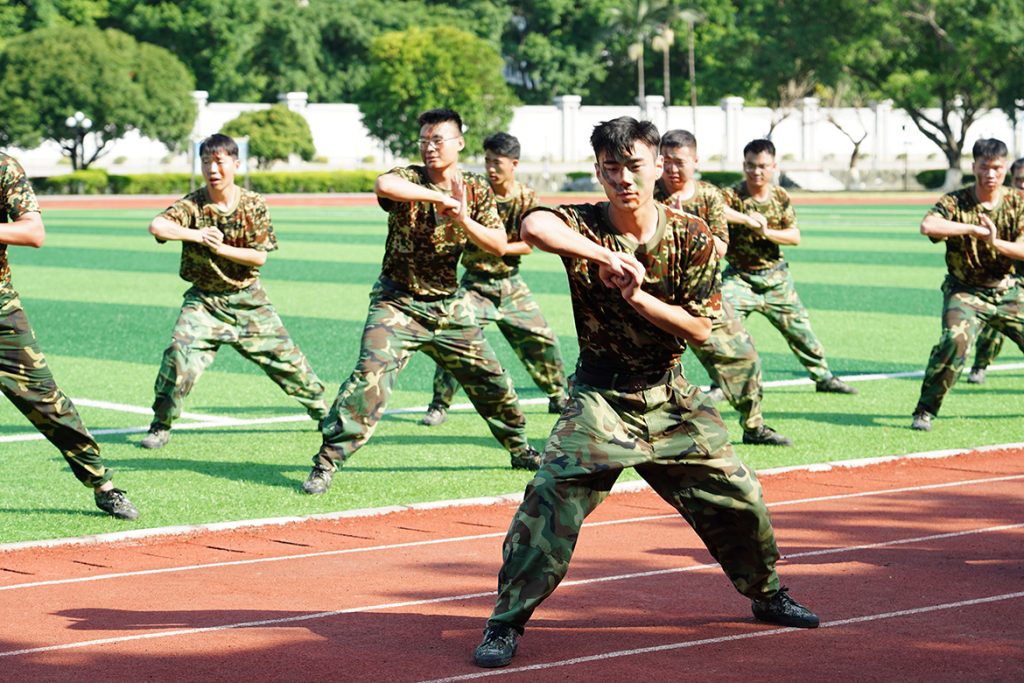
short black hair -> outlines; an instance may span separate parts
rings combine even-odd
[[[657,155],[660,144],[660,135],[655,125],[649,121],[640,121],[632,117],[624,116],[603,122],[594,127],[590,140],[595,154],[595,158],[599,160],[602,154],[610,155],[620,160],[624,159],[638,141],[652,148]]]
[[[216,133],[207,137],[201,142],[199,150],[200,158],[211,158],[219,152],[223,152],[237,160],[239,157],[239,149],[235,140],[229,136],[220,133]]]
[[[492,153],[498,156],[517,160],[520,158],[521,148],[519,141],[516,137],[504,132],[499,132],[491,135],[484,139],[483,144],[484,150]]]
[[[980,138],[975,142],[972,150],[972,154],[975,161],[994,158],[1005,158],[1008,154],[1008,149],[1005,143],[998,139],[994,138]]]
[[[764,138],[760,138],[750,141],[743,149],[743,156],[746,157],[749,153],[755,156],[767,152],[772,158],[776,158],[776,149],[771,140]]]
[[[697,147],[697,142],[695,137],[690,131],[679,129],[674,129],[666,132],[661,138],[660,144],[662,151],[669,149],[682,148],[688,148],[693,149],[696,153]]]
[[[1010,168],[1010,174],[1013,175],[1017,173],[1017,171],[1024,167],[1024,157],[1016,159],[1011,165]]]
[[[448,122],[453,122],[457,127],[461,135],[463,131],[463,123],[459,114],[453,110],[445,108],[438,108],[425,111],[419,115],[417,120],[420,127]]]

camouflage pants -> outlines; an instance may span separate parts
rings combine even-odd
[[[478,326],[484,328],[490,323],[495,323],[526,368],[534,382],[548,397],[561,397],[565,392],[565,378],[564,367],[557,340],[526,283],[519,274],[501,278],[488,278],[466,273],[462,282]],[[448,408],[459,385],[453,375],[439,365],[434,376],[432,405]]]
[[[155,385],[154,424],[168,427],[180,416],[184,400],[207,367],[212,363],[221,345],[227,344],[235,348],[243,357],[256,363],[278,386],[304,406],[311,418],[318,421],[328,413],[324,395],[325,387],[314,372],[304,354],[292,340],[260,283],[251,286],[238,292],[212,293],[193,287],[185,292],[183,305],[173,331],[171,344],[165,350]]]
[[[743,320],[754,312],[761,313],[781,332],[790,348],[815,382],[825,380],[832,376],[825,359],[823,347],[811,328],[808,314],[797,293],[787,265],[783,264],[780,268],[764,273],[740,271],[728,267],[723,274],[722,296],[735,308],[738,317]]]
[[[981,325],[985,324],[1006,336],[1024,351],[1024,289],[1017,284],[1004,288],[984,288],[967,286],[947,276],[942,286],[943,296],[942,332],[938,343],[932,348],[922,385],[921,394],[915,412],[925,411],[937,416],[945,396],[956,382],[967,360],[971,346]]]
[[[709,375],[713,384],[720,387],[731,405],[740,413],[740,423],[744,430],[755,430],[764,424],[761,403],[763,392],[761,364],[751,336],[729,302],[723,300],[721,317],[713,322],[710,336],[705,343],[690,347]]]
[[[372,291],[357,364],[349,378],[343,383],[324,423],[322,449],[313,457],[314,464],[335,469],[370,438],[382,416],[399,374],[416,351],[421,350],[454,375],[496,439],[510,452],[518,453],[526,449],[525,422],[511,378],[502,367],[480,328],[476,325],[465,296],[457,295],[432,302],[416,300],[409,295],[390,290],[378,282]]]
[[[535,609],[553,591],[565,575],[585,517],[605,498],[621,471],[631,466],[691,525],[740,593],[752,598],[770,597],[780,589],[775,564],[779,557],[771,521],[756,475],[734,455],[723,421],[707,398],[679,372],[670,380],[641,391],[624,393],[573,382],[570,403],[556,423],[545,448],[545,462],[529,485],[504,541],[497,602],[488,623],[510,625],[521,632]]]
[[[111,479],[114,470],[105,467],[100,455],[99,447],[83,423],[73,403],[57,386],[25,313],[15,299],[7,302],[0,318],[0,390],[61,453],[78,479],[87,487],[97,487]]]
[[[1004,340],[1004,335],[997,330],[987,325],[983,325],[978,334],[976,342],[975,359],[973,364],[973,368],[980,369],[985,369],[992,363],[1001,351]]]

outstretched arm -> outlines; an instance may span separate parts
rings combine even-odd
[[[41,215],[38,211],[31,211],[23,214],[9,223],[0,223],[0,243],[9,245],[39,247],[43,245],[45,238],[45,230]]]
[[[987,232],[985,239],[988,244],[1001,254],[1015,260],[1020,260],[1024,261],[1024,244],[1017,242],[1012,242],[998,238],[998,230],[995,224],[988,216],[984,214],[980,216],[981,227],[985,228]]]
[[[602,281],[608,286],[619,286],[611,279],[615,277],[628,277],[638,285],[643,283],[644,269],[641,263],[631,254],[610,250],[588,239],[569,228],[567,224],[551,211],[536,211],[526,216],[521,223],[521,236],[526,243],[544,251],[567,257],[581,259],[597,263]]]
[[[947,219],[936,213],[929,213],[923,219],[920,226],[920,233],[931,238],[942,240],[956,236],[971,236],[986,240],[989,236],[989,229],[981,225],[974,225],[956,222]]]

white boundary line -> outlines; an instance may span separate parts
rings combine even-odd
[[[412,510],[431,510],[461,507],[497,505],[518,502],[522,497],[521,491],[494,496],[408,504],[374,508],[363,508],[330,513],[245,520],[141,529],[82,536],[0,544],[0,554],[17,550],[111,543],[189,534],[283,525],[320,520],[326,521],[353,518],[374,517]],[[939,450],[891,456],[885,456],[764,469],[757,472],[759,477],[798,471],[815,472],[829,471],[834,468],[855,468],[902,460],[937,459],[1007,449],[1024,449],[1024,441],[969,448]],[[646,482],[639,480],[614,484],[611,493],[631,493],[646,490]]]
[[[47,586],[71,584],[138,576],[174,573],[224,567],[232,567],[294,560],[319,558],[465,542],[504,537],[506,532],[492,532],[483,534],[430,539],[400,543],[321,551],[199,564],[102,574],[79,577],[29,582],[0,586],[0,592]],[[801,503],[876,496],[892,493],[904,493],[972,485],[980,485],[1024,478],[1024,474],[993,478],[989,478],[887,490],[880,490],[788,501],[768,505],[770,508]],[[587,523],[588,528],[638,523],[678,518],[676,512],[600,522]],[[833,551],[826,550],[784,555],[784,559],[828,553]],[[962,531],[913,539],[924,540],[960,536]],[[638,575],[645,575],[678,571],[674,570],[658,570]],[[987,528],[991,531],[1017,527],[1022,525]],[[880,545],[893,544],[887,542]],[[570,581],[562,585],[574,583]]]
[[[491,597],[497,594],[496,590],[391,603],[386,603],[270,619],[224,624],[214,626],[122,636],[8,651],[0,651],[0,658],[14,656],[142,640],[190,635],[251,627],[272,626],[313,620],[343,615]],[[1024,523],[977,529],[947,534],[898,539],[872,544],[834,548],[816,552],[816,554],[835,554],[867,549],[922,542],[936,539],[973,535],[1024,527]],[[821,624],[826,627],[951,608],[1024,596],[1023,592],[978,599],[859,617]],[[718,567],[717,563],[702,564],[657,571],[606,576],[589,579],[563,582],[560,586],[577,586],[707,569]],[[590,658],[577,658],[557,663],[473,674],[469,677],[497,675],[538,667],[545,668],[590,661]],[[658,646],[654,649],[646,648],[636,651],[620,651],[624,653],[636,653],[661,649],[675,649],[671,646]],[[756,632],[765,635],[792,632],[792,629],[774,629],[766,632]],[[621,656],[625,654],[607,653],[597,657]],[[744,634],[743,637],[753,637],[758,634]],[[460,677],[444,680],[464,680]],[[725,642],[719,639],[709,642]],[[732,640],[738,636],[725,637]]]
[[[602,661],[623,657],[663,652],[778,635],[799,633],[798,629],[786,628],[776,628],[771,630],[751,632],[720,637],[686,641],[626,650],[613,651],[587,656],[510,668],[494,669],[426,681],[421,683],[451,683],[555,668]],[[822,623],[819,628],[831,628],[860,623],[869,622],[1010,600],[1024,597],[1024,592],[1017,592],[895,611],[862,616]]]
[[[198,422],[176,424],[173,429],[202,429],[218,427],[250,426],[305,421],[309,419],[306,415],[292,415],[270,418],[241,419],[186,412],[181,416]],[[82,398],[72,398],[73,402],[79,405],[135,414],[152,415],[152,410],[146,407]],[[907,371],[891,373],[875,373],[840,376],[845,382],[859,382],[923,377],[925,371]],[[34,431],[0,436],[0,443],[31,441],[45,439],[40,433]],[[148,425],[132,427],[91,430],[94,435],[113,435],[148,432]],[[808,377],[797,379],[764,382],[764,387],[785,387],[814,384]],[[384,415],[412,414],[426,411],[426,406],[411,407],[385,410]],[[988,371],[994,372],[1024,369],[1024,363],[1004,363],[988,367]],[[466,411],[474,409],[471,403],[458,403],[450,406],[449,411]],[[520,399],[520,405],[532,405],[546,403],[548,398]]]

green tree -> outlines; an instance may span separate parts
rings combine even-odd
[[[856,39],[851,42],[848,61],[851,74],[907,112],[919,130],[941,150],[947,161],[946,189],[959,185],[965,140],[970,127],[983,113],[1002,102],[1007,106],[1011,100],[1007,86],[1020,66],[1012,62],[1013,54],[1020,56],[1024,10],[1022,4],[982,0],[881,0],[871,4],[854,3],[858,9],[842,29]]]
[[[275,105],[268,109],[243,113],[225,125],[221,132],[234,138],[249,137],[249,155],[258,160],[260,168],[269,168],[276,160],[287,160],[293,153],[310,162],[316,153],[311,132],[307,121],[303,116],[290,110],[285,105]]]
[[[459,112],[466,127],[467,150],[471,153],[482,152],[482,140],[486,135],[506,128],[511,119],[515,98],[502,76],[502,59],[493,46],[473,35],[448,26],[387,33],[375,39],[371,45],[368,80],[358,97],[364,125],[395,154],[412,159],[418,152],[416,117],[424,110],[440,107],[449,107]]]
[[[518,96],[525,102],[535,104],[549,104],[554,96],[570,94],[589,96],[594,84],[598,84],[605,78],[607,61],[603,55],[611,28],[611,10],[607,0],[510,0],[512,15],[505,25],[502,43],[511,84]]]
[[[89,27],[56,27],[27,32],[7,41],[0,57],[0,142],[31,148],[46,140],[56,141],[70,158],[75,169],[86,168],[106,151],[109,144],[132,130],[176,148],[186,139],[192,127],[196,112],[190,93],[194,86],[191,75],[173,55],[159,47],[137,43],[132,37],[120,32]],[[91,124],[87,132],[81,125],[77,129],[68,127],[68,117],[78,111],[83,112]],[[93,149],[86,152],[87,140]]]

